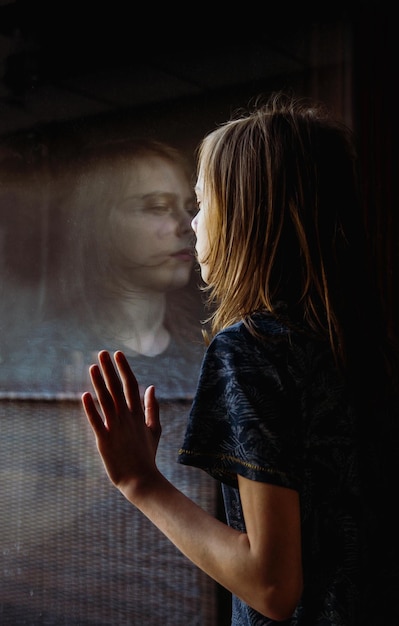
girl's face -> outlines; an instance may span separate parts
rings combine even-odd
[[[208,214],[208,207],[203,192],[203,180],[200,173],[195,190],[197,198],[197,203],[198,211],[192,220],[191,226],[196,236],[196,241],[195,248],[198,262],[200,266],[201,276],[205,283],[207,283],[208,273],[209,275],[208,267],[205,261],[209,250],[209,237],[206,223]]]
[[[157,291],[167,291],[183,287],[188,283],[194,260],[190,224],[195,208],[195,203],[191,187],[184,173],[178,167],[158,156],[150,156],[136,161],[133,166],[131,179],[124,199],[115,207],[111,216],[112,232],[112,246],[117,249],[117,258],[122,260],[121,271],[131,286],[136,288]]]

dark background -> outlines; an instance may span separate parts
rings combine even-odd
[[[28,133],[31,128],[51,126],[65,141],[83,133],[134,130],[162,138],[184,148],[190,157],[202,135],[258,94],[281,88],[322,99],[357,132],[364,177],[365,195],[365,216],[379,269],[381,286],[386,300],[390,326],[397,334],[398,306],[398,164],[396,95],[397,63],[394,51],[397,36],[394,15],[383,3],[366,2],[324,3],[303,3],[299,6],[277,6],[273,3],[247,5],[147,5],[134,2],[93,2],[26,0],[0,0],[0,135]]]
[[[356,133],[364,182],[365,218],[379,273],[379,279],[392,334],[398,336],[399,303],[398,296],[399,273],[398,164],[397,61],[393,50],[398,36],[395,18],[384,5],[367,2],[313,5],[276,7],[267,2],[256,5],[143,5],[131,2],[78,2],[25,0],[0,0],[0,142],[8,146],[29,144],[34,150],[36,137],[54,137],[60,155],[94,134],[133,132],[166,140],[183,149],[191,159],[202,135],[227,119],[236,108],[245,107],[252,98],[281,88],[325,101]],[[45,538],[26,566],[28,581],[37,580],[36,592],[44,595],[34,605],[28,589],[17,587],[9,575],[4,581],[10,590],[0,607],[11,614],[27,596],[26,606],[38,612],[31,624],[64,624],[46,616],[48,580],[40,581],[37,572],[54,553]],[[37,417],[49,414],[48,406],[19,408],[18,404],[2,405],[3,429],[9,424],[11,442],[4,441],[4,472],[11,472],[7,454],[21,455],[27,434],[24,410],[37,424]],[[43,451],[41,431],[34,440],[34,449],[43,460],[59,454],[59,486],[64,483],[70,469],[65,451],[65,434],[62,429],[59,447]],[[23,486],[18,494],[18,474],[5,481],[4,494],[10,493],[9,528],[17,528]],[[79,479],[72,506],[81,515],[80,489],[86,488],[88,500],[91,482],[102,479],[97,466],[89,478]],[[229,623],[228,596],[219,597],[218,626]],[[97,526],[90,527],[82,520],[82,550],[88,550]],[[70,424],[71,409],[62,405],[56,408],[62,419],[55,424]],[[55,536],[54,560],[58,565],[64,538]],[[6,546],[2,552],[11,573],[22,557],[6,556]],[[82,467],[87,455],[86,442],[81,443],[76,469]],[[5,623],[24,624],[27,608],[21,608],[21,617]],[[76,599],[66,600],[62,615],[78,604]],[[75,407],[77,425],[73,437],[80,436],[79,407]],[[34,524],[25,534],[25,545],[35,531]],[[178,415],[176,428],[181,428],[179,407],[170,410]],[[64,508],[71,510],[66,486]],[[209,508],[214,507],[214,492],[209,495]],[[49,469],[40,467],[47,481]],[[113,499],[109,523],[113,524]],[[176,442],[173,437],[169,445],[173,451]],[[120,567],[127,567],[121,556]],[[101,519],[109,524],[103,511]],[[75,623],[84,624],[83,616]]]

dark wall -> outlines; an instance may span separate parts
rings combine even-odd
[[[365,208],[369,234],[379,269],[380,286],[385,299],[389,322],[393,334],[398,338],[399,332],[399,232],[398,189],[399,182],[398,153],[398,114],[396,109],[397,75],[397,63],[394,52],[394,42],[397,38],[397,31],[391,15],[381,4],[377,7],[367,5],[353,16],[354,50],[354,124],[357,131],[363,172]]]

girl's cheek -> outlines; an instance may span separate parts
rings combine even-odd
[[[177,228],[176,222],[172,220],[164,220],[166,221],[161,221],[157,226],[155,230],[155,234],[158,238],[162,238],[171,234],[175,232]]]

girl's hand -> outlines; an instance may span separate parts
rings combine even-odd
[[[97,447],[111,482],[126,496],[129,491],[129,500],[134,499],[134,493],[154,478],[158,472],[155,461],[156,453],[161,434],[161,427],[159,419],[159,406],[155,396],[155,389],[152,385],[145,390],[143,405],[141,400],[137,381],[123,353],[117,350],[114,355],[115,367],[108,352],[103,350],[98,354],[99,365],[94,364],[89,369],[92,382],[103,417],[97,409],[92,393],[86,392],[82,395],[82,401],[85,412],[96,438]]]

